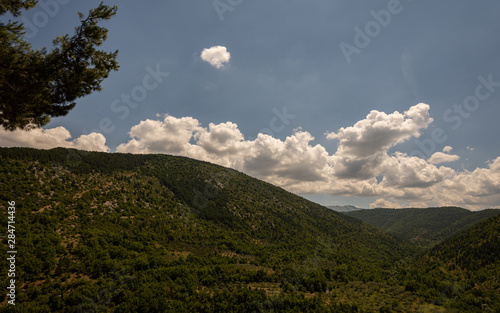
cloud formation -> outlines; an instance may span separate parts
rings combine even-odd
[[[336,175],[341,178],[367,179],[379,175],[378,171],[383,164],[387,161],[387,150],[392,147],[412,137],[419,137],[421,129],[425,128],[433,121],[429,114],[429,105],[423,103],[419,103],[403,113],[396,112],[388,114],[374,110],[369,113],[366,118],[346,128],[340,128],[337,132],[333,132],[326,135],[326,139],[336,139],[339,141],[338,148],[335,154],[334,166]]]
[[[42,149],[49,149],[57,147],[72,148],[89,151],[109,152],[110,150],[106,143],[106,139],[101,133],[93,133],[86,135],[82,135],[72,141],[70,132],[65,128],[60,126],[52,129],[44,129],[36,128],[30,131],[24,131],[18,130],[11,132],[0,129],[0,146],[5,147],[28,147]]]
[[[370,208],[388,208],[397,209],[402,208],[400,204],[386,200],[382,198],[379,198],[374,202],[370,204]]]
[[[429,163],[433,164],[437,164],[456,161],[460,159],[460,156],[456,155],[452,155],[448,153],[452,151],[452,147],[448,146],[443,147],[443,152],[436,152],[433,154],[431,156],[428,160]]]
[[[396,112],[389,114],[373,110],[362,120],[347,128],[341,128],[338,132],[334,132],[327,134],[327,139],[335,139],[339,140],[339,149],[337,153],[350,156],[364,158],[385,151],[391,147],[406,140],[411,137],[419,137],[421,129],[426,128],[433,120],[429,115],[429,104],[419,103],[403,113]]]
[[[230,53],[228,52],[226,47],[222,46],[212,46],[212,47],[204,49],[201,54],[201,59],[206,62],[207,62],[214,67],[218,69],[223,68],[224,64],[229,62],[231,57]]]
[[[441,205],[460,205],[471,208],[477,208],[498,198],[500,193],[499,178],[500,160],[492,161],[486,168],[468,172],[460,172],[437,164],[459,160],[459,156],[450,154],[452,148],[448,146],[427,160],[397,151],[389,154],[388,150],[398,144],[415,137],[433,121],[429,113],[430,105],[419,103],[402,113],[394,112],[389,114],[375,110],[353,125],[328,134],[326,138],[338,140],[338,149],[331,155],[323,146],[310,144],[315,139],[308,131],[297,130],[283,141],[266,134],[259,134],[255,140],[246,140],[236,124],[231,122],[216,124],[211,123],[205,128],[197,120],[189,117],[179,118],[168,116],[162,121],[145,120],[131,129],[131,140],[119,146],[117,152],[144,153],[167,153],[187,156],[233,168],[300,194],[313,194],[318,193],[349,196],[377,197],[381,200],[374,201],[373,206],[403,207],[402,202],[412,206]]]
[[[167,115],[163,121],[153,120],[147,119],[132,127],[129,134],[132,139],[127,144],[120,144],[117,148],[117,152],[125,152],[146,154],[151,153],[158,153],[180,155],[193,155],[195,148],[190,142],[192,137],[197,135],[201,129],[198,120],[190,117],[177,118]]]
[[[188,117],[178,118],[171,116],[166,116],[163,121],[146,120],[133,127],[130,132],[131,140],[117,147],[117,152],[130,153],[162,153],[186,156],[211,162],[236,169],[281,185],[290,185],[299,181],[317,181],[326,180],[325,174],[318,169],[318,164],[328,165],[328,152],[320,145],[312,146],[308,143],[314,139],[308,132],[297,131],[283,141],[266,134],[261,134],[253,141],[246,140],[235,123],[229,122],[218,124],[210,123],[207,128],[201,126],[198,120]]]
[[[498,206],[500,202],[500,157],[488,162],[484,168],[478,168],[473,171],[459,171],[439,164],[458,160],[460,156],[450,154],[452,147],[446,146],[443,150],[432,155],[428,160],[397,151],[389,153],[389,149],[406,140],[420,136],[420,132],[432,122],[429,112],[429,105],[418,104],[403,113],[395,112],[388,114],[376,111],[371,112],[363,119],[353,125],[326,135],[329,139],[339,140],[337,150],[332,155],[321,145],[312,143],[314,138],[309,132],[298,129],[283,140],[261,133],[253,140],[247,140],[236,124],[230,121],[218,124],[211,123],[206,127],[193,117],[176,117],[167,115],[157,120],[147,119],[132,127],[129,133],[130,140],[117,146],[116,152],[141,153],[161,153],[185,156],[214,163],[241,171],[299,194],[325,194],[360,197],[377,197],[370,207],[393,207],[391,208],[454,205],[475,209]],[[109,151],[103,135],[94,133],[71,140],[71,134],[62,126],[52,129],[10,133],[0,132],[0,146],[27,146],[46,149],[58,146],[97,151]]]

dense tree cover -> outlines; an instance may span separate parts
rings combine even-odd
[[[500,215],[496,215],[439,244],[418,259],[405,276],[407,289],[414,291],[437,304],[443,304],[464,312],[500,312]]]
[[[480,222],[495,215],[500,214],[500,210],[495,210],[491,209],[474,212],[462,208],[454,207],[441,207],[439,208],[410,208],[402,210],[390,209],[383,209],[363,210],[345,213],[346,215],[357,218],[363,221],[386,231],[400,238],[425,248],[430,248],[446,239],[451,237]]]
[[[19,255],[16,278],[18,289],[16,307],[1,303],[0,312],[295,312],[416,312],[445,305],[458,305],[448,302],[439,303],[432,297],[435,286],[426,286],[426,275],[413,266],[413,258],[422,250],[355,219],[344,216],[271,185],[226,168],[186,158],[161,155],[132,155],[85,152],[68,149],[39,150],[16,148],[0,148],[0,225],[7,225],[5,202],[16,200],[16,226]],[[488,279],[482,289],[489,290],[495,285]],[[0,258],[0,268],[7,268],[7,258]],[[491,297],[487,305],[494,308],[496,299]],[[6,256],[6,246],[1,245],[0,254]],[[2,288],[7,287],[7,277],[2,277]],[[477,263],[478,273],[487,263]],[[475,252],[480,257],[484,250]]]
[[[81,21],[73,36],[66,35],[57,37],[53,41],[54,48],[49,51],[45,49],[33,50],[30,44],[24,39],[25,29],[22,23],[15,19],[25,10],[32,8],[38,3],[34,0],[6,0],[0,2],[0,16],[5,17],[9,12],[13,20],[9,19],[6,23],[0,21],[0,126],[7,130],[26,129],[33,127],[40,127],[48,123],[51,117],[64,116],[75,106],[75,100],[96,91],[101,90],[101,83],[109,74],[113,70],[118,70],[118,65],[116,60],[118,52],[107,52],[97,49],[107,38],[107,29],[98,25],[100,21],[109,19],[116,14],[117,7],[110,7],[101,3],[97,8],[91,10],[85,18],[83,14],[78,13]]]

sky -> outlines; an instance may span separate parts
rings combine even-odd
[[[47,149],[59,146],[114,153],[161,153],[186,156],[227,166],[282,187],[323,205],[354,205],[364,208],[387,207],[397,208],[453,205],[475,210],[500,206],[500,74],[500,2],[491,0],[478,2],[466,1],[395,0],[383,1],[212,0],[152,1],[108,0],[105,4],[119,6],[117,15],[102,25],[109,29],[108,39],[101,49],[108,51],[119,50],[120,69],[102,83],[103,90],[78,100],[75,108],[67,116],[55,118],[43,128],[29,132],[0,132],[0,147],[25,146]],[[27,29],[26,37],[34,48],[50,47],[53,37],[73,32],[78,23],[77,11],[86,13],[101,2],[92,0],[40,0],[38,6],[24,13],[21,18]]]

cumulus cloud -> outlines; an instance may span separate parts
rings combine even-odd
[[[36,128],[30,131],[24,131],[18,130],[10,132],[0,129],[0,146],[7,147],[26,147],[42,149],[49,149],[57,147],[72,148],[89,151],[109,152],[109,148],[106,144],[106,139],[101,133],[92,133],[88,135],[83,135],[71,141],[72,136],[69,131],[65,128],[61,126],[49,129]]]
[[[498,206],[500,202],[500,157],[490,161],[484,167],[469,171],[459,171],[439,164],[458,160],[460,156],[451,154],[452,147],[448,146],[426,159],[396,151],[389,153],[389,149],[410,138],[419,136],[421,130],[427,127],[433,120],[428,114],[429,106],[425,104],[417,104],[404,113],[395,112],[390,114],[374,111],[358,122],[327,135],[329,139],[339,140],[337,150],[332,155],[320,144],[313,145],[314,137],[308,132],[298,128],[283,140],[261,133],[253,140],[247,140],[236,124],[229,121],[224,123],[203,125],[195,118],[166,116],[145,120],[130,128],[130,140],[117,146],[116,152],[143,153],[160,153],[186,156],[236,169],[299,194],[326,194],[377,198],[369,207],[419,207],[441,205],[456,205],[475,209]],[[36,129],[28,133],[19,131],[13,132],[0,131],[0,146],[23,146],[46,149],[58,146],[97,151],[109,151],[104,135],[93,133],[72,139],[69,131],[62,127],[48,129]]]
[[[433,119],[428,115],[429,105],[419,103],[403,113],[396,112],[389,114],[373,111],[364,119],[348,127],[327,135],[331,139],[338,139],[338,149],[331,155],[322,145],[312,145],[314,138],[309,132],[298,129],[283,141],[266,134],[259,134],[255,140],[246,140],[236,124],[231,122],[217,124],[211,123],[206,128],[197,120],[190,117],[177,118],[169,115],[162,120],[146,120],[131,128],[130,141],[119,146],[117,152],[146,153],[164,153],[188,156],[233,168],[300,194],[320,193],[347,196],[374,197],[379,199],[371,207],[401,207],[405,206],[460,205],[471,208],[478,208],[489,203],[500,203],[500,158],[490,161],[485,168],[480,168],[470,172],[465,171],[459,172],[451,168],[437,164],[459,158],[450,154],[452,148],[448,146],[428,160],[398,152],[388,153],[388,149],[412,137],[418,137],[421,130],[429,125]]]
[[[494,206],[500,204],[500,156],[489,162],[485,168],[477,168],[471,172],[468,171],[458,172],[452,177],[448,179],[436,188],[436,192],[439,196],[440,203],[463,203],[471,207],[475,207],[479,208],[486,205]]]
[[[435,152],[435,153],[431,155],[431,156],[428,160],[429,163],[436,164],[444,163],[448,162],[452,162],[456,161],[461,158],[457,155],[453,155],[442,152]]]
[[[217,124],[209,123],[208,131],[201,132],[198,141],[198,145],[204,149],[208,153],[209,153],[221,156],[236,155],[240,152],[248,149],[248,145],[244,141],[244,136],[239,130],[237,124],[231,122],[227,122],[216,125]]]
[[[432,164],[438,164],[442,163],[453,162],[461,158],[457,155],[452,155],[448,153],[451,152],[453,148],[450,146],[445,146],[442,151],[444,152],[437,152],[432,155],[431,156],[427,161]]]
[[[141,154],[154,153],[159,153],[179,155],[186,155],[201,158],[196,152],[200,150],[190,143],[191,139],[198,136],[202,130],[198,120],[191,117],[176,118],[171,116],[166,116],[163,121],[147,119],[132,127],[129,134],[132,139],[127,143],[121,144],[117,147],[117,152],[124,152]]]
[[[338,132],[334,132],[327,134],[327,139],[335,139],[339,140],[339,151],[336,153],[358,157],[367,157],[384,151],[395,145],[404,141],[412,137],[419,137],[421,129],[425,128],[433,121],[428,112],[430,108],[428,104],[419,103],[403,113],[396,112],[388,114],[374,110],[369,113],[366,118],[349,127],[339,129]]]
[[[374,202],[370,204],[370,208],[387,208],[398,209],[403,207],[399,204],[399,203],[386,200],[382,198],[379,198]]]
[[[446,153],[448,153],[452,151],[454,149],[450,146],[445,146],[442,151]]]
[[[308,143],[315,139],[307,132],[297,131],[283,141],[262,133],[253,141],[246,140],[236,124],[231,122],[216,124],[210,123],[208,127],[202,127],[197,119],[189,117],[178,118],[171,116],[166,116],[163,121],[155,120],[146,120],[131,128],[129,141],[118,146],[116,152],[135,153],[164,153],[191,157],[244,171],[250,174],[282,186],[290,185],[299,181],[325,181],[327,172],[323,171],[328,165],[328,153],[325,148],[320,145],[312,146]]]
[[[296,131],[293,135],[289,136],[283,141],[264,134],[259,134],[256,140],[252,142],[249,149],[242,169],[250,173],[276,183],[282,186],[291,186],[298,183],[307,182],[326,182],[331,172],[329,165],[330,156],[324,147],[320,145],[313,146],[309,143],[315,139],[310,133],[303,131]]]
[[[231,57],[230,53],[228,52],[226,47],[222,46],[212,46],[212,47],[204,49],[201,54],[201,59],[206,62],[210,64],[214,67],[218,69],[223,68],[224,64],[229,62]]]
[[[413,156],[408,156],[407,154],[396,152],[394,155],[386,157],[382,165],[379,170],[378,174],[384,176],[381,182],[382,185],[387,187],[404,188],[426,188],[438,183],[449,177],[455,173],[453,169],[446,167],[438,167],[425,161],[426,160]]]
[[[326,135],[326,139],[336,139],[339,141],[338,148],[335,154],[334,166],[336,175],[341,178],[367,179],[378,175],[378,170],[387,158],[387,150],[392,147],[412,137],[419,137],[421,129],[425,128],[433,121],[428,112],[430,108],[428,104],[419,103],[403,113],[395,112],[388,114],[374,110],[369,113],[366,118],[348,127],[339,129],[337,132],[333,132]]]

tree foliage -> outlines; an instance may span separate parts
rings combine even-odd
[[[76,104],[75,100],[96,91],[101,90],[101,83],[109,74],[113,70],[118,70],[117,55],[119,51],[107,52],[97,49],[107,38],[108,29],[98,25],[100,21],[108,20],[118,11],[116,6],[110,7],[102,3],[96,8],[91,10],[86,17],[79,12],[80,25],[75,28],[74,36],[64,35],[53,39],[53,49],[49,51],[45,48],[38,50],[33,50],[30,44],[24,39],[25,29],[21,22],[10,20],[6,23],[0,22],[0,124],[5,130],[26,129],[43,126],[48,123],[51,117],[65,116]],[[10,13],[15,17],[21,15],[23,10],[33,8],[38,1],[5,0],[0,5],[0,16]]]

